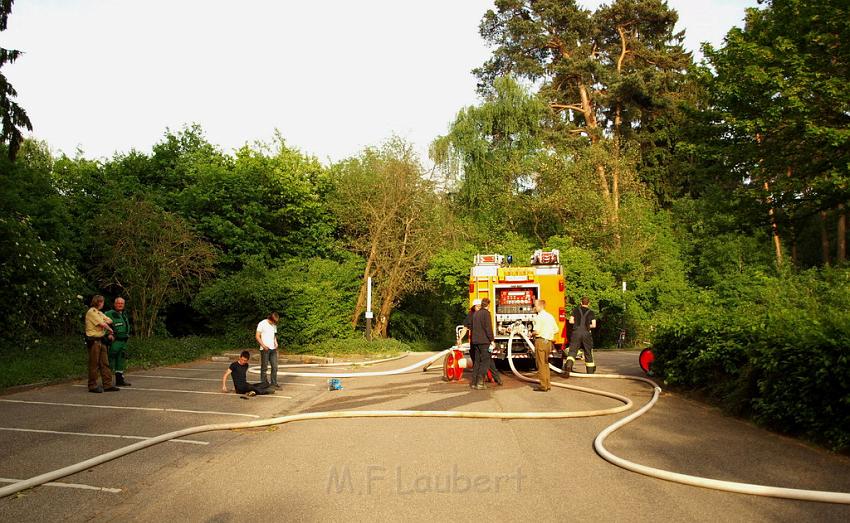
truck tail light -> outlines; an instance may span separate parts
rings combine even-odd
[[[558,283],[559,292],[563,292],[565,288],[565,283],[563,279],[560,279]]]
[[[562,308],[559,308],[559,322],[560,320],[562,322],[566,320],[566,312],[564,307],[560,307]]]
[[[469,285],[469,292],[470,294],[474,293],[475,289],[475,284],[472,282],[470,282]]]

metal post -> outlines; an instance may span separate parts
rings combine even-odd
[[[373,317],[372,306],[372,278],[368,276],[367,281],[367,303],[365,316],[366,320],[366,329],[365,333],[368,341],[372,341],[372,321]]]
[[[627,285],[626,281],[622,281],[622,290],[624,303],[622,324],[620,336],[619,334],[618,339],[618,348],[622,348],[625,344],[625,338],[624,334],[626,329],[627,311],[627,303],[625,295],[627,289]]]

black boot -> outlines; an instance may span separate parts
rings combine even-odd
[[[568,358],[564,365],[564,377],[568,378],[570,373],[572,372],[574,363],[574,360]]]
[[[116,372],[115,374],[116,386],[120,387],[123,386],[131,386],[131,384],[125,381],[124,377],[123,372]]]

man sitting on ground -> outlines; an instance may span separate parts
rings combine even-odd
[[[255,384],[251,384],[247,382],[247,373],[249,366],[250,352],[246,350],[241,352],[238,361],[231,363],[229,367],[225,372],[222,379],[222,392],[229,392],[226,384],[227,376],[232,376],[235,391],[240,394],[244,394],[248,396],[271,394],[275,392],[271,385],[259,383]]]

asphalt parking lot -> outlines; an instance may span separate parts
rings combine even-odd
[[[351,520],[515,519],[604,521],[849,521],[850,506],[765,498],[700,489],[641,476],[612,466],[593,453],[593,436],[625,413],[614,416],[560,420],[378,419],[317,420],[263,428],[202,433],[158,445],[58,480],[59,485],[38,487],[0,500],[0,521],[157,521],[238,521],[252,519],[303,521],[336,518]],[[401,410],[533,411],[598,409],[617,405],[612,399],[563,390],[535,394],[529,385],[505,375],[506,386],[471,392],[464,383],[443,383],[438,364],[428,371],[393,376],[343,379],[344,390],[328,391],[325,378],[284,378],[278,395],[245,399],[218,391],[226,363],[203,361],[177,367],[161,368],[127,374],[133,386],[111,394],[89,394],[81,381],[0,395],[0,481],[4,484],[60,468],[168,431],[210,423],[253,420],[296,413],[341,410]],[[850,459],[763,430],[699,403],[666,392],[652,411],[609,439],[608,450],[639,463],[707,477],[789,487],[850,492]],[[622,393],[641,405],[652,395],[647,385],[624,381],[582,380],[581,385]],[[639,373],[634,352],[599,352],[600,372]],[[367,368],[377,370],[403,367],[428,355],[418,354]],[[345,372],[365,369],[335,368]]]

